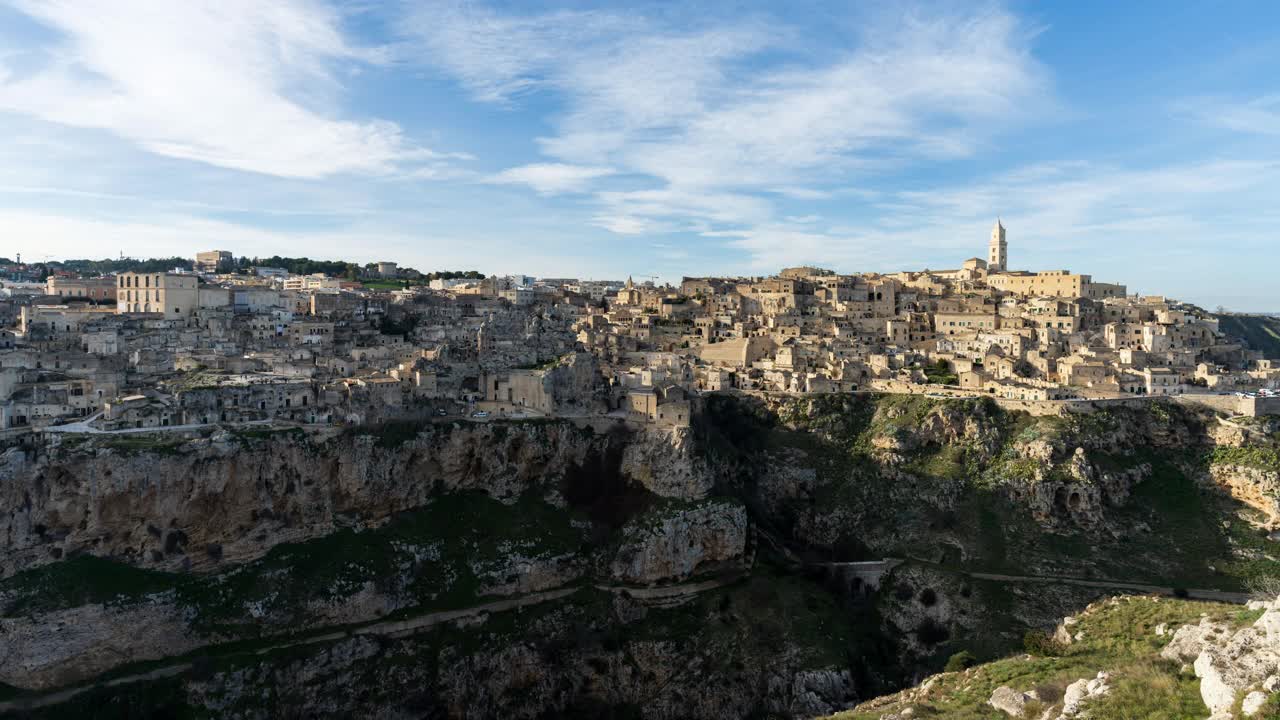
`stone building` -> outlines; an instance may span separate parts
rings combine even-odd
[[[84,299],[96,302],[115,302],[117,282],[115,277],[86,278],[77,278],[55,277],[51,276],[46,281],[46,295],[68,299]]]
[[[183,319],[194,315],[199,306],[199,280],[195,275],[180,273],[142,273],[128,272],[117,275],[117,313],[157,313],[171,319]]]
[[[212,250],[197,253],[194,265],[195,272],[212,274],[230,271],[234,261],[232,253],[224,250]]]

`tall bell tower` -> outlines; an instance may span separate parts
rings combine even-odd
[[[988,272],[1002,272],[1008,270],[1007,259],[1007,251],[1006,230],[998,218],[992,229],[989,243]]]

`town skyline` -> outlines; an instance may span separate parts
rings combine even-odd
[[[838,275],[891,275],[903,273],[947,273],[968,265],[972,260],[981,260],[990,271],[1017,274],[1037,273],[1042,271],[1012,267],[1008,258],[1007,229],[998,215],[990,232],[985,261],[981,252],[951,267],[902,268],[888,271],[868,270],[857,270],[846,272],[839,268],[823,267],[818,269]],[[443,270],[434,269],[423,272],[406,264],[390,259],[353,261],[347,258],[312,258],[305,256],[289,256],[291,261],[310,261],[323,266],[345,265],[350,268],[366,268],[387,264],[416,272],[424,276],[457,273],[478,273],[482,277],[528,277],[532,279],[557,278],[569,278],[605,282],[621,282],[621,276],[604,278],[562,273],[551,276],[529,276],[516,272],[482,272],[474,267]],[[199,271],[200,256],[216,252],[231,258],[238,271],[253,271],[249,261],[258,261],[256,265],[267,265],[286,256],[251,256],[227,250],[196,252],[194,264],[189,257],[179,255],[155,258],[135,257],[121,253],[115,258],[50,258],[40,261],[25,261],[31,266],[53,263],[96,262],[143,262],[153,264],[167,260],[180,261],[185,264],[172,269]],[[771,276],[783,267],[772,271],[741,275],[709,273],[671,277],[631,272],[626,272],[625,276],[629,281],[638,276],[643,284],[651,285],[678,286],[683,281],[696,277],[741,278],[763,278]],[[341,276],[341,272],[323,271],[315,275]],[[1070,272],[1069,268],[1054,268],[1048,272]],[[23,264],[21,253],[13,260]]]
[[[1280,116],[1274,72],[1280,52],[1267,34],[1280,10],[1267,4],[1164,8],[1157,22],[1144,8],[1110,8],[1104,25],[1089,5],[915,3],[888,8],[825,2],[782,11],[764,4],[608,5],[438,2],[380,7],[319,0],[287,0],[268,13],[253,3],[193,2],[155,9],[33,2],[0,3],[0,130],[10,140],[0,152],[0,226],[6,230],[3,253],[24,258],[186,254],[195,247],[253,248],[253,253],[397,261],[423,267],[485,266],[486,272],[619,277],[629,271],[674,280],[685,274],[758,275],[796,263],[877,272],[953,266],[1000,215],[1021,249],[1018,266],[1029,270],[1065,267],[1104,276],[1121,267],[1130,285],[1237,311],[1274,311],[1277,215],[1270,209],[1280,182]]]

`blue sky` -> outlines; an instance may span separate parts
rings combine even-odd
[[[0,0],[0,254],[28,258],[183,255],[214,247],[245,255],[287,254],[369,261],[389,258],[424,270],[460,268],[593,278],[769,273],[787,265],[818,264],[846,272],[951,267],[982,252],[995,215],[1005,220],[1014,268],[1075,270],[1141,290],[1242,310],[1280,311],[1280,42],[1280,5],[1265,2],[881,3],[563,3],[187,0],[183,2]]]

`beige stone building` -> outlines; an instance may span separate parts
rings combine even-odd
[[[116,279],[112,277],[90,278],[67,278],[49,277],[46,281],[46,294],[63,298],[81,298],[99,302],[114,301],[116,297]]]
[[[188,318],[195,313],[199,305],[198,279],[195,275],[174,273],[137,273],[130,272],[117,275],[117,313],[159,313],[170,319]]]
[[[990,276],[987,281],[992,288],[1023,297],[1054,297],[1070,299],[1083,298],[1101,300],[1111,297],[1123,297],[1127,291],[1123,285],[1102,283],[1094,283],[1090,275],[1072,273],[1066,269],[1035,272],[1004,272]]]
[[[210,273],[227,272],[233,264],[233,257],[231,252],[223,250],[212,250],[197,253],[194,265],[195,272]]]

